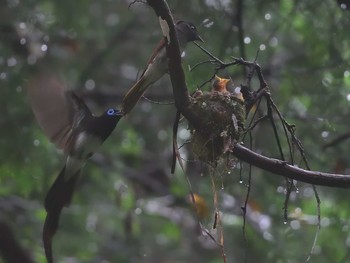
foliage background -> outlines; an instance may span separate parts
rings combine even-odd
[[[222,262],[220,249],[209,237],[200,234],[195,213],[185,198],[191,192],[185,177],[191,181],[193,192],[200,194],[206,203],[208,213],[201,218],[202,224],[216,237],[216,231],[212,229],[214,218],[213,194],[218,193],[224,230],[225,250],[228,262],[244,262],[245,254],[249,254],[247,262],[304,262],[308,255],[316,232],[316,202],[310,185],[298,183],[298,191],[293,191],[289,206],[289,221],[285,224],[283,217],[285,179],[253,168],[246,232],[244,237],[242,229],[243,220],[241,208],[246,196],[247,168],[240,177],[238,168],[231,171],[215,169],[216,187],[214,192],[208,170],[197,162],[187,162],[186,176],[178,166],[175,175],[170,175],[172,126],[176,111],[173,105],[158,105],[142,100],[130,115],[119,123],[116,130],[87,165],[71,206],[63,211],[60,228],[54,240],[54,254],[59,262]],[[130,1],[1,0],[0,11],[0,150],[0,219],[11,227],[17,239],[36,262],[45,262],[41,240],[41,231],[45,215],[42,202],[47,191],[63,165],[64,157],[46,138],[36,123],[26,98],[25,89],[27,81],[43,68],[55,72],[84,98],[94,113],[99,114],[110,105],[120,105],[124,94],[132,86],[160,37],[159,27],[152,9],[141,3],[128,8]],[[205,47],[223,60],[243,56],[239,43],[237,12],[242,16],[244,35],[244,54],[246,59],[253,61],[260,47],[258,62],[262,67],[275,102],[289,122],[295,124],[312,169],[349,174],[349,141],[323,151],[324,143],[349,130],[350,72],[350,12],[338,1],[239,1],[240,0],[168,1],[176,17],[191,21],[196,24],[201,35],[205,40]],[[321,202],[321,229],[311,262],[348,262],[350,241],[349,228],[350,206],[347,198],[349,191],[318,186]],[[189,88],[193,91],[202,83],[211,77],[213,67],[206,65],[190,73],[188,67],[208,58],[192,44],[188,44],[183,62]],[[271,128],[267,122],[254,129],[254,149],[268,156],[279,157]],[[167,76],[150,89],[146,96],[157,101],[171,101],[171,87]],[[241,68],[233,67],[220,73],[224,76],[231,76],[237,86],[244,81]],[[189,135],[184,122],[179,131],[180,140],[185,141]],[[193,160],[189,147],[182,151],[186,159]],[[239,3],[243,3],[242,9],[238,12]]]

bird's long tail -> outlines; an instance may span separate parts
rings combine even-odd
[[[124,114],[128,114],[134,107],[142,96],[149,85],[146,80],[146,77],[144,76],[142,77],[141,77],[133,87],[128,91],[123,100],[123,106],[122,106]]]
[[[47,214],[44,225],[43,230],[43,237],[42,235],[44,245],[45,253],[48,263],[53,263],[52,248],[52,239],[56,232],[58,228],[60,215],[62,210],[64,206],[68,206],[70,204],[73,194],[76,183],[79,177],[80,171],[77,172],[67,180],[65,180],[65,174],[66,166],[64,166],[62,170],[47,194],[45,200],[44,204]]]

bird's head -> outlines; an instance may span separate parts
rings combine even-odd
[[[204,41],[199,35],[197,31],[197,28],[190,22],[188,22],[181,20],[177,22],[175,26],[176,26],[177,33],[182,35],[178,37],[184,37],[184,38],[186,41],[187,42],[199,40],[198,41],[204,42]]]
[[[216,75],[215,74],[215,79],[213,80],[212,85],[214,91],[226,93],[228,92],[227,87],[227,85],[230,81],[230,79],[221,78]]]

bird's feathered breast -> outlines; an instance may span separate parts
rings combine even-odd
[[[121,117],[120,115],[111,115],[103,114],[102,116],[96,117],[93,116],[92,118],[84,119],[81,125],[85,128],[86,131],[93,136],[99,137],[102,141],[103,142],[112,132],[116,126]]]

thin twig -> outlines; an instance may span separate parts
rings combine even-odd
[[[246,234],[246,216],[248,203],[250,195],[251,187],[252,170],[252,166],[250,164],[249,167],[248,176],[247,191],[245,200],[244,205],[242,208],[243,212],[243,227],[242,227],[245,244],[245,263],[248,262],[248,242]],[[249,133],[249,139],[250,147],[252,147],[253,142],[253,138],[251,133]]]
[[[150,99],[147,97],[143,95],[142,98],[148,102],[152,104],[161,105],[173,105],[175,104],[174,101],[164,102],[157,101]]]
[[[348,131],[345,133],[340,135],[329,142],[325,144],[324,143],[323,149],[326,149],[330,147],[333,147],[346,140],[350,138],[350,131]]]

